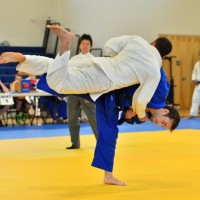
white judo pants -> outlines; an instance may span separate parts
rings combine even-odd
[[[200,103],[200,84],[196,86],[194,90],[192,99],[192,103],[190,111],[190,116],[198,116],[198,114]]]
[[[73,61],[69,61],[70,52],[68,51],[61,56],[57,55],[56,59],[51,59],[46,57],[38,56],[26,56],[26,62],[21,63],[17,66],[17,70],[25,73],[30,74],[38,75],[47,73],[47,82],[50,87],[57,92],[63,94],[74,94],[91,93],[95,94],[96,93],[102,93],[108,90],[112,87],[112,82],[106,75],[101,68],[96,65],[91,59],[84,59]],[[106,58],[101,57],[105,60]]]
[[[65,52],[62,56],[57,56],[50,64],[47,68],[47,82],[51,88],[60,93],[67,94],[73,94],[90,93],[103,92],[107,90],[111,87],[111,82],[107,76],[105,74],[96,64],[91,61],[91,59],[84,59],[72,61],[69,60],[69,52]]]

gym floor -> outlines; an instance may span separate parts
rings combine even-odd
[[[199,181],[200,177],[200,118],[195,119],[182,119],[178,130],[171,133],[149,122],[142,125],[132,125],[125,124],[119,127],[120,132],[117,146],[114,173],[114,176],[127,183],[127,186],[123,187],[103,184],[103,171],[90,166],[93,156],[95,145],[95,139],[88,124],[81,124],[81,148],[77,150],[65,150],[66,146],[71,146],[69,132],[66,124],[58,125],[28,126],[5,127],[0,129],[0,199],[7,200],[59,200],[63,199],[82,200],[119,200],[123,199],[130,200],[134,199],[143,200],[186,200],[200,200],[200,185]]]

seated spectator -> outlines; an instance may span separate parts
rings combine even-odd
[[[1,105],[0,108],[0,115],[2,115],[7,112],[11,105],[4,105],[6,106]],[[1,92],[5,93],[9,92],[9,90],[1,81],[0,79],[0,93],[3,93]],[[0,121],[0,127],[4,126],[3,122],[2,121],[1,119]]]
[[[62,99],[58,97],[54,96],[41,96],[39,100],[39,106],[41,110],[46,110],[51,116],[54,121],[56,121],[56,123],[64,123],[64,119],[65,121],[67,118],[67,103]]]
[[[20,124],[20,119],[24,124],[26,121],[26,117],[27,119],[28,112],[31,108],[31,104],[25,99],[25,96],[20,96],[22,97],[17,97],[15,98],[16,114],[16,123],[19,124]],[[15,79],[10,85],[10,91],[16,91],[20,84],[21,84],[22,76],[21,76],[17,74],[16,73]],[[22,115],[19,114],[22,113]]]
[[[38,103],[38,98],[37,98],[33,96],[26,96],[25,98],[28,103],[31,104],[31,108],[28,111],[29,115],[34,116],[32,115],[39,116],[40,111],[38,107],[39,106]],[[26,79],[26,80],[30,80],[30,90],[32,91],[36,91],[40,92],[41,91],[37,90],[36,85],[38,81],[38,78],[37,80],[36,75],[29,75]],[[37,111],[37,113],[35,113],[35,111],[36,109]],[[36,108],[37,106],[37,109]]]

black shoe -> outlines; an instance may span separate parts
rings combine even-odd
[[[79,149],[79,147],[75,147],[74,145],[69,146],[71,147],[66,147],[66,149]]]
[[[0,119],[0,127],[4,127],[4,125],[2,121]]]
[[[65,123],[63,119],[57,119],[56,122],[56,124],[64,124]]]
[[[193,119],[198,118],[198,116],[189,116],[188,119]]]

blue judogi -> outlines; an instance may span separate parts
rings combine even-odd
[[[118,114],[121,109],[122,113],[126,111],[126,108],[132,105],[132,98],[133,94],[139,85],[139,84],[120,89],[104,94],[98,98],[95,102],[96,106],[96,111],[98,134],[98,138],[95,150],[94,157],[92,164],[92,166],[111,172],[113,169],[116,143],[118,136]],[[161,78],[158,86],[152,98],[147,107],[157,109],[162,108],[166,106],[165,102],[169,91],[169,85],[166,76],[162,67],[161,68]],[[40,80],[37,85],[38,89],[40,89],[50,93],[54,95],[61,96],[66,96],[66,94],[59,94],[50,88],[49,87],[46,81],[46,76],[43,76]],[[89,94],[81,94],[80,96],[91,101]],[[132,122],[140,123],[140,121],[134,118]],[[126,120],[122,118],[121,123]]]
[[[124,113],[127,107],[131,106],[133,93],[134,93],[138,86],[139,85],[135,85],[129,87],[110,92],[99,97],[97,101],[95,102],[96,104],[97,125],[98,129],[98,138],[95,150],[94,158],[92,164],[92,166],[111,172],[113,169],[116,143],[119,131],[117,126],[118,122],[119,107]],[[147,107],[157,109],[162,108],[166,106],[165,102],[169,91],[169,84],[166,76],[162,67],[160,71],[161,73],[161,79],[157,88],[157,89]],[[137,123],[141,123],[138,120]],[[133,122],[134,124],[135,118]]]

